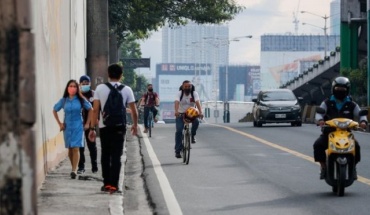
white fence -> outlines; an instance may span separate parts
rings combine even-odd
[[[235,123],[239,122],[239,120],[243,119],[247,114],[252,112],[253,102],[245,102],[233,101],[229,101],[230,123]],[[203,113],[206,113],[204,108],[210,108],[210,117],[204,119],[209,123],[223,123],[224,121],[224,102],[222,101],[205,101],[207,102],[202,102]]]

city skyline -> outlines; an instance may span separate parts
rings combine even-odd
[[[323,35],[323,30],[317,27],[306,25],[302,25],[302,22],[308,23],[324,27],[324,19],[313,15],[299,13],[303,10],[324,16],[325,15],[329,16],[330,12],[330,4],[331,0],[281,0],[277,1],[259,0],[239,0],[238,3],[246,7],[244,11],[237,15],[234,20],[227,23],[229,26],[229,38],[250,35],[254,37],[250,39],[244,39],[237,42],[231,42],[229,48],[230,57],[228,63],[236,65],[244,64],[259,65],[260,61],[260,36],[267,34],[294,34],[295,30],[295,26],[293,22],[293,13],[295,12],[299,21],[298,28],[298,34],[311,35]],[[161,63],[162,49],[162,29],[153,33],[149,39],[141,42],[143,57],[147,57],[151,58],[151,69],[140,69],[141,74],[147,72],[152,73],[155,69],[156,63]],[[150,77],[154,77],[153,73]],[[300,2],[299,7],[297,2]]]

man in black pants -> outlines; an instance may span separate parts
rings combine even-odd
[[[357,103],[353,102],[349,95],[350,87],[350,81],[345,77],[336,77],[332,83],[332,93],[331,97],[323,101],[320,106],[322,108],[325,110],[325,114],[321,114],[317,113],[315,117],[318,125],[323,126],[326,120],[330,120],[334,118],[346,118],[350,119],[359,118],[360,123],[360,127],[365,129],[367,126],[367,117],[363,116],[359,117],[360,108]],[[328,146],[328,134],[321,134],[319,138],[315,142],[313,146],[314,150],[314,157],[315,161],[320,163],[321,168],[320,179],[325,179],[326,169],[326,156],[325,151]],[[355,162],[356,164],[361,160],[360,151],[360,146],[356,140],[355,143]],[[355,168],[355,174],[354,176],[357,180],[357,173]]]
[[[97,160],[97,151],[96,142],[94,141],[90,141],[88,137],[89,131],[90,122],[88,120],[88,111],[84,110],[83,111],[83,118],[85,133],[84,131],[86,142],[86,144],[89,150],[90,154],[92,168],[92,172],[95,173],[98,171]],[[93,104],[93,100],[94,92],[90,87],[90,77],[86,75],[82,75],[84,76],[81,76],[79,81],[82,94],[91,104]],[[85,154],[84,156],[85,147],[80,147],[80,159],[79,161],[77,174],[83,174],[85,171]]]
[[[128,86],[122,85],[121,80],[123,72],[122,67],[117,64],[113,64],[108,67],[108,72],[109,82],[107,83],[98,85],[95,91],[93,105],[94,111],[90,125],[90,131],[89,136],[90,140],[94,140],[96,135],[95,128],[99,113],[100,113],[99,127],[100,131],[101,149],[101,159],[103,182],[102,191],[114,193],[116,192],[121,193],[122,188],[119,187],[119,179],[121,168],[121,156],[123,152],[124,141],[126,132],[126,107],[130,108],[132,120],[131,131],[131,135],[136,135],[138,122],[137,111],[135,103],[135,100],[132,89]],[[114,99],[108,101],[108,97],[113,98],[111,94],[115,94]],[[107,114],[108,111],[112,111],[111,114]],[[111,106],[111,110],[107,109]],[[118,101],[123,103],[117,103]],[[109,117],[113,115],[115,117]]]

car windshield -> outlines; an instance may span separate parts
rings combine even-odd
[[[288,91],[267,91],[262,94],[262,96],[261,100],[264,101],[291,101],[296,99],[293,93]]]

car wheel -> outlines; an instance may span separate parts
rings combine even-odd
[[[253,121],[253,126],[256,127],[257,125],[257,123],[254,119]]]
[[[302,126],[302,122],[296,122],[296,126],[300,126],[298,127]]]
[[[295,122],[291,122],[291,126],[293,127],[297,125],[296,124]]]
[[[257,122],[257,127],[262,127],[262,122],[258,121]]]

